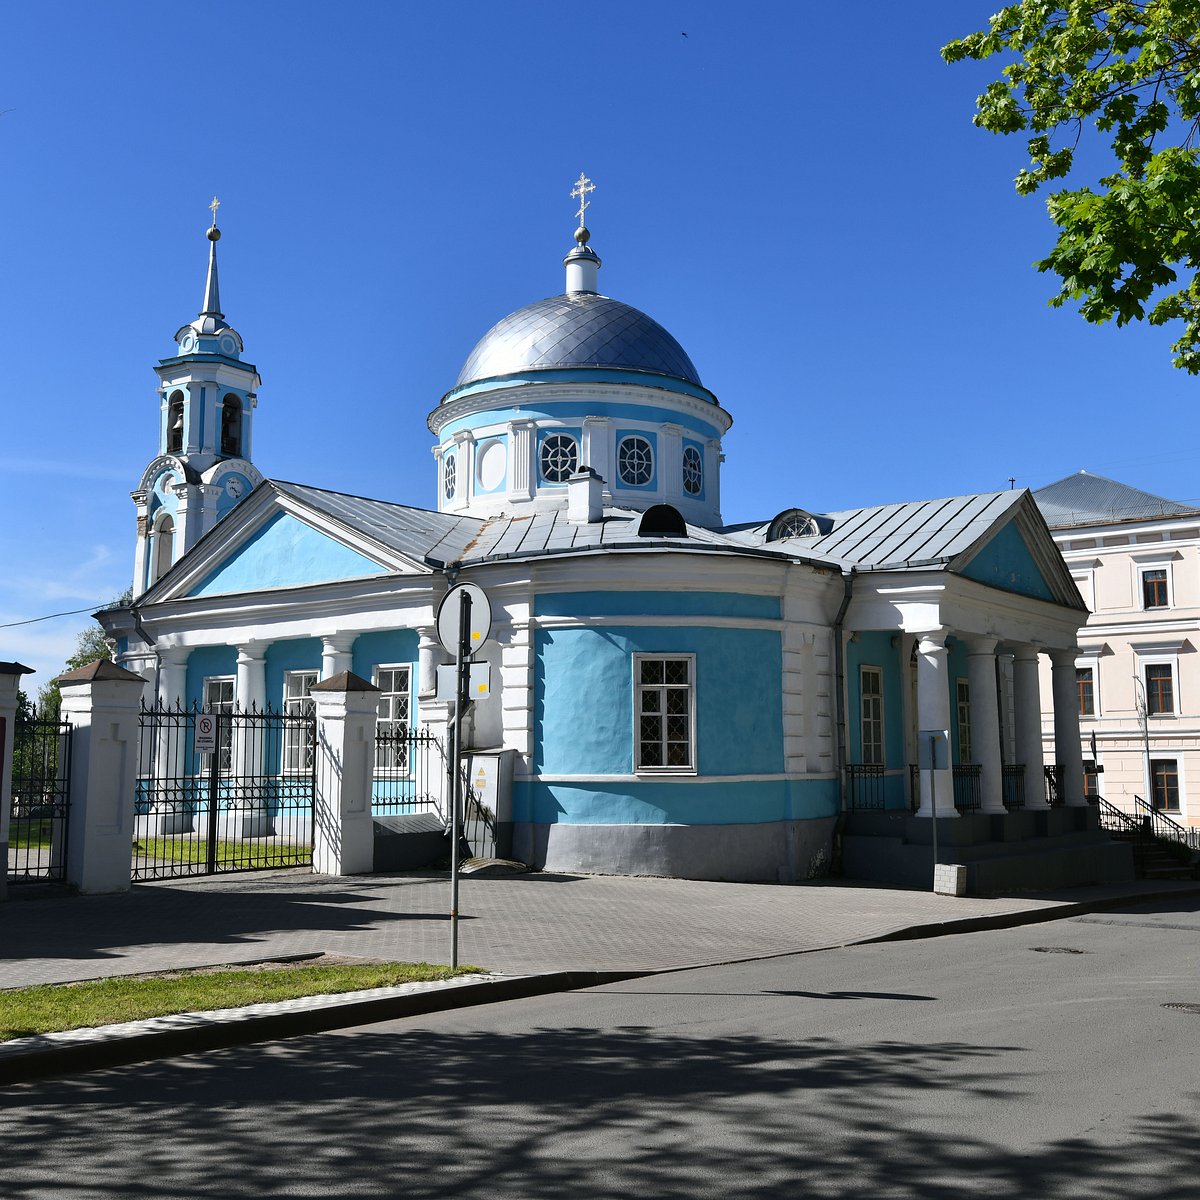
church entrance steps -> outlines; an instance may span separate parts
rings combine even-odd
[[[938,862],[965,865],[969,895],[1123,882],[1134,878],[1132,849],[1096,827],[1094,810],[1080,807],[1005,814],[973,814],[938,820]],[[842,866],[847,877],[912,887],[931,888],[933,873],[932,821],[897,812],[846,813],[842,829]]]

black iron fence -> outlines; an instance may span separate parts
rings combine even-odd
[[[310,713],[285,713],[257,709],[209,713],[178,706],[143,706],[140,716],[139,766],[135,799],[134,879],[146,879],[310,865],[312,860],[312,815],[317,765],[315,716]]]
[[[1056,807],[1064,803],[1059,787],[1060,773],[1061,769],[1059,765],[1044,765],[1044,774],[1046,794],[1046,799],[1049,806]]]
[[[372,813],[378,816],[399,816],[422,813],[432,813],[445,821],[448,811],[445,801],[447,786],[447,764],[442,744],[436,736],[427,731],[385,727],[376,733],[374,776],[372,792]]]
[[[1025,808],[1025,766],[1021,764],[1003,764],[1002,769],[1002,796],[1005,807],[1010,811],[1019,810]]]
[[[981,784],[982,768],[980,764],[960,764],[952,767],[955,808],[961,812],[979,810],[981,806]]]
[[[18,714],[14,729],[12,783],[7,878],[10,883],[66,880],[70,777],[71,726],[54,711],[39,712],[31,709]]]
[[[846,778],[846,801],[848,809],[883,809],[885,805],[885,790],[884,773],[885,769],[883,765],[847,764],[845,768]]]
[[[1195,850],[1200,850],[1200,829],[1184,827],[1165,814],[1162,810],[1154,807],[1137,794],[1133,798],[1137,818],[1144,827],[1148,829],[1152,837],[1157,839],[1176,842]]]

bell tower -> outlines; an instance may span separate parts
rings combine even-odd
[[[260,378],[254,365],[243,361],[242,336],[226,322],[220,304],[216,244],[222,236],[215,219],[220,203],[214,196],[212,225],[207,231],[210,249],[202,309],[196,319],[182,326],[175,334],[177,353],[161,360],[155,369],[160,381],[158,454],[145,470],[138,488],[131,495],[137,510],[137,543],[133,588],[135,598],[147,590],[241,499],[263,480],[250,460],[253,418]]]

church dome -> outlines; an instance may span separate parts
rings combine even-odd
[[[607,368],[668,376],[703,387],[692,361],[674,337],[650,317],[629,305],[590,291],[570,291],[521,308],[495,324],[475,346],[459,374],[455,390],[477,381],[531,371],[571,368]]]

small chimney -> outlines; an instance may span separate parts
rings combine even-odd
[[[567,519],[570,524],[578,525],[591,524],[600,521],[603,509],[602,494],[604,481],[594,469],[585,466],[576,471],[567,481],[568,504],[567,509]]]

